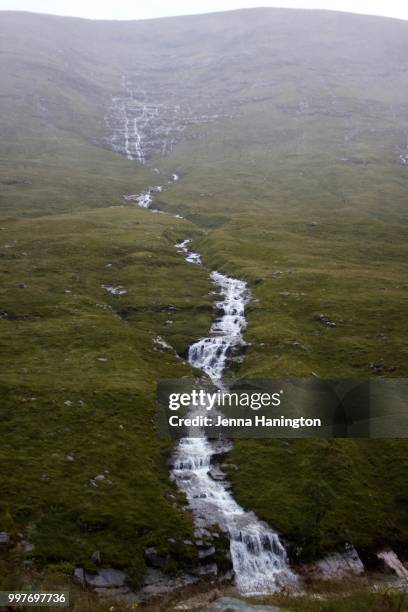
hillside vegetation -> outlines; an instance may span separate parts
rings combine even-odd
[[[154,545],[172,557],[167,572],[189,563],[193,553],[185,542],[193,537],[192,517],[168,477],[169,443],[159,439],[154,426],[155,388],[158,378],[192,375],[183,357],[189,344],[207,332],[211,319],[211,287],[206,270],[186,263],[173,248],[178,239],[192,238],[206,265],[248,280],[252,295],[246,337],[250,344],[237,376],[407,377],[407,339],[408,24],[394,20],[315,11],[255,10],[138,22],[97,22],[24,13],[0,12],[0,312],[2,369],[0,530],[11,534],[13,548],[2,556],[0,587],[19,585],[21,561],[33,558],[36,566],[69,573],[77,566],[96,569],[90,555],[100,550],[103,565],[125,568],[138,586],[145,570],[144,547]],[[300,546],[298,559],[318,556],[352,542],[365,551],[387,543],[406,548],[408,530],[407,443],[403,440],[327,441],[239,441],[230,459],[239,468],[229,475],[238,501],[277,528],[288,542]],[[123,103],[139,118],[147,116],[143,143],[147,164],[123,156]],[[151,213],[122,198],[166,181],[174,171],[181,179],[156,197],[157,206],[186,220]],[[128,293],[112,297],[103,285],[124,285]],[[322,325],[319,313],[337,323],[334,329]],[[154,339],[162,337],[176,350],[163,349]]]

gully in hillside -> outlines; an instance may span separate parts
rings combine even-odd
[[[210,472],[212,460],[219,451],[218,446],[206,439],[202,429],[195,427],[189,431],[190,436],[180,440],[173,459],[173,476],[180,490],[185,493],[194,515],[197,529],[204,530],[211,525],[216,524],[229,535],[231,556],[237,588],[244,594],[256,594],[269,593],[290,585],[295,586],[298,580],[289,567],[286,552],[277,534],[258,518],[254,513],[244,511],[233,498],[228,490],[225,476],[220,470],[217,478]],[[199,340],[190,347],[188,358],[190,364],[204,372],[218,389],[226,389],[223,377],[230,355],[244,346],[243,333],[246,327],[245,306],[249,298],[249,292],[245,282],[213,270],[209,276],[220,292],[221,299],[216,303],[217,310],[223,313],[212,325],[209,336]],[[163,211],[151,208],[155,194],[164,191],[162,186],[151,187],[141,194],[124,196],[127,201],[134,201],[141,207],[158,213]],[[201,255],[190,249],[191,239],[186,239],[174,245],[190,264],[202,265]],[[129,149],[130,132],[125,121],[125,150]],[[139,151],[140,141],[137,135],[137,155],[133,157],[142,161],[143,151]],[[167,183],[172,184],[180,178],[174,173]],[[229,442],[222,442],[222,451],[226,452],[230,447]],[[188,416],[193,416],[196,409],[191,408]]]

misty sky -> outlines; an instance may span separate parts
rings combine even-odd
[[[262,6],[275,6],[294,8],[317,8],[380,15],[404,19],[408,19],[408,0],[278,0],[274,1],[262,0],[0,0],[0,10],[24,10],[28,11],[104,19],[140,19],[176,15],[190,14]]]

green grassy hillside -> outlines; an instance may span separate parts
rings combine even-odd
[[[192,237],[206,264],[248,280],[252,293],[246,337],[251,343],[238,376],[407,376],[407,149],[408,23],[385,19],[323,12],[261,9],[141,22],[98,22],[22,13],[0,12],[0,232],[2,397],[0,527],[11,535],[14,548],[2,559],[3,576],[29,557],[38,565],[70,571],[77,565],[93,568],[90,556],[99,549],[104,564],[125,568],[139,584],[144,570],[143,547],[155,544],[182,566],[192,554],[183,542],[192,535],[192,517],[173,502],[178,495],[168,477],[169,446],[158,439],[153,422],[156,379],[192,374],[175,352],[162,350],[153,340],[160,335],[182,356],[189,344],[208,330],[212,314],[208,272],[185,263],[173,248],[176,240]],[[337,441],[279,442],[239,441],[230,459],[239,467],[230,477],[238,501],[270,522],[308,558],[336,549],[351,539],[360,548],[407,542],[406,441]],[[112,152],[112,133],[118,126],[117,101],[130,98],[158,110],[146,130],[147,164],[143,165]],[[184,221],[138,209],[122,197],[166,180],[175,171],[181,178],[156,200],[162,209],[186,217]],[[100,286],[111,283],[125,286],[129,293],[114,298]],[[318,312],[337,322],[336,329],[327,329],[315,318]],[[328,509],[316,524],[316,504]],[[35,548],[25,553],[21,539],[34,543]],[[106,477],[95,486],[90,481],[101,473]],[[3,578],[3,588],[17,579]]]

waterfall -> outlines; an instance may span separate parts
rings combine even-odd
[[[180,490],[184,492],[194,514],[196,526],[201,529],[217,523],[228,535],[236,585],[240,592],[247,595],[270,593],[289,585],[295,585],[298,579],[289,567],[286,552],[277,534],[254,514],[241,508],[229,492],[225,474],[211,466],[215,454],[230,451],[231,443],[224,441],[215,443],[208,440],[200,428],[190,428],[189,436],[180,440],[173,457],[172,474]],[[212,271],[211,280],[219,288],[221,299],[214,304],[219,315],[212,324],[209,337],[202,338],[189,347],[188,363],[204,372],[218,389],[226,389],[223,375],[230,356],[245,345],[243,334],[246,326],[245,306],[249,298],[249,292],[245,282],[225,275],[217,271]],[[141,162],[145,162],[142,133],[138,125],[138,119],[147,123],[157,109],[150,110],[144,105],[141,113],[138,107],[132,122],[129,109],[133,109],[134,99],[132,92],[127,90],[129,100],[114,99],[115,107],[120,119],[111,139],[111,148]],[[138,206],[156,213],[164,211],[151,207],[155,194],[164,190],[160,185],[140,193],[123,196],[126,201],[134,201]],[[190,264],[202,265],[201,255],[190,249],[191,240],[187,239],[174,245]],[[179,176],[175,173],[166,181],[171,184],[179,180]],[[206,408],[202,407],[189,410],[191,416]],[[177,213],[174,218],[183,219]]]
[[[202,430],[191,427],[188,437],[180,440],[173,459],[173,476],[179,487],[186,495],[198,527],[204,527],[216,523],[229,535],[230,549],[236,585],[242,594],[251,595],[270,593],[286,586],[296,584],[297,578],[289,568],[286,552],[277,534],[254,514],[241,508],[228,490],[224,474],[220,471],[214,475],[210,470],[213,457],[219,452],[228,451],[228,443],[218,446],[206,439]],[[217,388],[224,388],[223,375],[229,356],[245,344],[243,333],[246,327],[245,306],[249,298],[249,292],[246,283],[214,271],[210,277],[220,291],[221,299],[214,305],[221,315],[213,323],[209,335],[190,346],[188,358],[190,364],[206,373]],[[176,245],[190,263],[201,263],[200,255],[191,251],[189,245],[191,241],[187,240]],[[205,406],[190,410],[189,416],[205,411]]]

